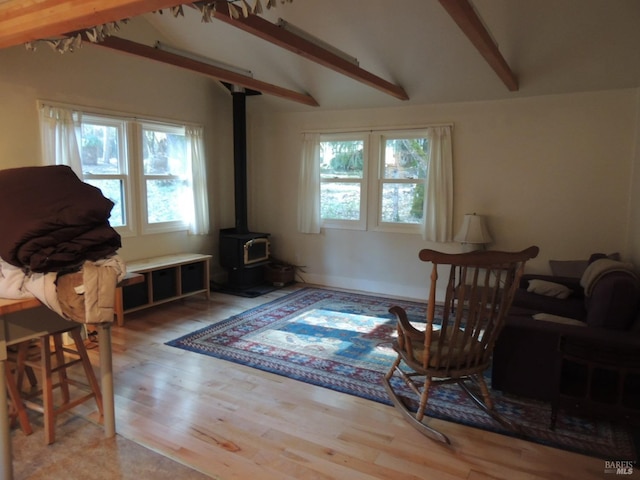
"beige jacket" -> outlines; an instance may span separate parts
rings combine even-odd
[[[83,265],[81,271],[59,276],[56,282],[58,300],[63,316],[80,323],[94,324],[112,322],[114,318],[114,310],[115,294],[117,283],[123,279],[126,272],[126,268],[123,262],[116,256],[95,262],[86,261]]]

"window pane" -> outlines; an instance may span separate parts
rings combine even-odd
[[[111,226],[114,227],[125,226],[125,220],[122,181],[117,179],[107,180],[86,179],[86,183],[90,184],[100,189],[103,195],[113,201],[115,205],[112,210],[109,220]]]
[[[420,223],[423,216],[424,194],[424,184],[404,183],[386,183],[382,185],[381,222],[410,223]]]
[[[363,178],[363,140],[356,140],[354,141],[329,141],[321,142],[321,178]]]
[[[321,186],[321,219],[351,220],[360,220],[360,183],[346,183],[324,182]]]
[[[147,224],[171,222],[182,222],[189,217],[189,212],[193,204],[190,186],[190,178],[185,134],[176,129],[142,127],[143,161],[143,171],[145,176],[151,176],[155,178],[146,178]]]
[[[186,140],[183,134],[168,133],[163,131],[158,131],[147,129],[143,129],[143,149],[144,175],[162,175],[185,176],[187,169]]]
[[[193,202],[187,180],[175,179],[163,179],[159,180],[146,180],[147,196],[147,215],[148,223],[155,223],[181,221],[185,218],[188,218],[188,212]]]
[[[407,139],[385,139],[385,156],[384,174],[383,178],[390,179],[420,179],[426,177],[426,173],[428,157],[428,140],[425,138],[411,138]]]
[[[102,125],[94,123],[82,123],[80,149],[82,168],[83,174],[116,174],[120,173],[120,148],[119,129],[114,126]]]

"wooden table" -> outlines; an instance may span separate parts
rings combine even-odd
[[[42,304],[39,300],[32,298],[17,300],[12,300],[0,298],[0,384],[5,391],[6,379],[6,373],[7,347],[33,338],[41,337],[69,327],[70,322]],[[94,324],[98,331],[101,389],[103,400],[103,424],[106,438],[114,437],[116,432],[111,339],[111,323]],[[0,480],[13,480],[10,429],[7,394],[0,394]],[[143,276],[135,274],[127,274],[124,280],[119,283],[119,287],[143,281]]]

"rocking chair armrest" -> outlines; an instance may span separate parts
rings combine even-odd
[[[389,310],[389,312],[395,315],[398,321],[399,325],[402,330],[404,335],[412,339],[419,340],[424,340],[424,332],[417,329],[409,322],[408,317],[405,310],[401,307],[397,306],[392,306]]]

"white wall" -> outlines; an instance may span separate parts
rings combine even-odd
[[[232,175],[231,106],[230,96],[221,85],[208,78],[171,67],[85,44],[78,52],[61,55],[52,51],[46,46],[40,46],[36,52],[28,52],[22,47],[0,50],[0,168],[41,165],[37,100],[42,99],[144,116],[203,124],[205,128],[212,227],[212,234],[208,236],[190,236],[185,232],[139,236],[135,238],[123,238],[123,247],[119,252],[126,261],[171,253],[184,252],[215,253],[217,249],[217,230],[222,226],[233,225],[233,209],[229,210],[233,195],[233,184],[227,180]]]
[[[301,113],[258,112],[249,98],[249,223],[252,230],[271,232],[275,256],[306,267],[303,276],[309,282],[417,298],[424,297],[426,269],[417,259],[417,250],[427,247],[455,251],[459,245],[426,244],[416,235],[330,230],[318,235],[303,235],[296,232],[296,206],[301,130],[402,126],[454,122],[455,229],[466,212],[485,214],[495,242],[490,248],[521,249],[533,244],[541,246],[541,256],[529,266],[536,271],[546,271],[548,259],[581,259],[595,251],[618,252],[640,264],[640,192],[640,168],[632,169],[633,163],[640,165],[637,89],[484,102],[344,111],[313,111]],[[217,229],[233,226],[231,97],[216,83],[204,77],[88,45],[74,54],[59,55],[41,47],[35,54],[18,47],[0,50],[0,169],[40,164],[36,100],[43,99],[205,124],[207,139],[212,236],[191,238],[185,232],[124,239],[121,253],[126,260],[175,252],[190,251],[214,254],[214,274],[217,268]]]
[[[494,239],[493,249],[516,250],[535,244],[541,248],[540,257],[530,263],[530,271],[548,271],[548,259],[585,259],[593,252],[620,252],[627,259],[632,253],[628,243],[632,168],[637,134],[637,90],[633,89],[487,102],[431,105],[388,109],[273,114],[249,107],[250,127],[249,171],[250,177],[250,222],[253,229],[272,233],[272,247],[276,256],[307,268],[303,277],[309,282],[417,298],[424,296],[426,268],[416,257],[421,248],[456,250],[458,245],[427,244],[418,235],[327,230],[318,235],[303,235],[296,232],[296,213],[298,170],[302,131],[308,130],[421,125],[454,122],[454,229],[459,227],[464,213],[476,212],[487,216],[488,227]]]
[[[636,110],[635,150],[634,153],[634,166],[632,174],[630,177],[631,191],[629,202],[629,226],[630,224],[628,239],[629,258],[640,272],[640,89],[638,89],[635,100]]]

